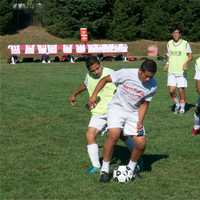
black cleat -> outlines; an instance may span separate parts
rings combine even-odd
[[[134,181],[136,179],[141,179],[142,177],[140,174],[140,166],[139,168],[138,164],[133,172],[133,175],[131,179],[131,181]]]
[[[99,181],[105,183],[109,182],[110,181],[110,177],[108,173],[104,171],[102,171],[100,177]]]

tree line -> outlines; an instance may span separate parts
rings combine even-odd
[[[45,27],[49,33],[50,33],[63,38],[79,38],[79,29],[82,27],[87,27],[89,32],[89,39],[108,39],[120,41],[129,41],[138,39],[165,40],[169,39],[170,33],[170,29],[176,25],[182,26],[184,35],[188,40],[195,41],[200,41],[200,0],[49,0],[16,0],[0,0],[0,34],[5,34],[12,30],[12,28],[18,26],[18,28],[28,24],[24,22],[24,19],[29,19],[29,23],[38,23]],[[26,6],[23,10],[12,6],[17,3],[24,3]]]

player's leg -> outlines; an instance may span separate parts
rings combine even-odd
[[[176,114],[179,110],[179,98],[177,97],[176,90],[176,78],[174,74],[170,74],[168,75],[167,86],[168,84],[170,98],[171,98],[175,106],[174,111]]]
[[[145,149],[145,147],[146,141],[145,136],[133,136],[134,140],[134,148],[131,154],[130,160],[127,166],[133,171],[134,171],[137,164],[143,153]]]
[[[177,85],[179,93],[180,101],[180,111],[178,112],[183,113],[185,112],[186,96],[185,91],[187,87],[187,80],[185,76],[180,76],[178,77],[177,78]]]
[[[131,153],[130,161],[129,162],[127,166],[135,173],[136,170],[135,170],[139,160],[144,151],[146,142],[145,137],[145,131],[144,126],[142,130],[138,131],[137,129],[138,113],[136,112],[134,113],[130,113],[128,118],[124,127],[124,134],[127,136],[132,136],[132,138],[134,141],[134,147]]]
[[[123,134],[123,130],[120,135],[120,139],[127,145],[129,151],[132,152],[132,151],[134,147],[134,142],[131,136],[124,136]]]
[[[193,136],[200,134],[200,96],[197,101],[194,113],[194,125],[192,131],[192,135],[195,135]],[[197,75],[198,75],[196,72],[196,89],[198,94],[200,94],[200,73],[198,78]]]
[[[98,129],[97,131],[97,129],[93,127],[89,127],[87,130],[86,134],[87,144],[87,150],[90,160],[92,164],[92,167],[96,168],[100,168],[99,154],[99,150],[98,145],[96,142],[96,137],[99,131]],[[93,168],[89,168],[88,171],[88,173],[90,173],[89,171],[93,170],[91,169]]]
[[[111,106],[108,111],[108,118],[107,123],[108,121],[108,135],[106,139],[104,144],[103,155],[103,160],[101,169],[100,182],[108,182],[110,179],[109,173],[110,167],[110,162],[112,157],[114,146],[120,137],[121,132],[123,127],[124,114],[120,107]]]
[[[86,133],[87,146],[87,150],[90,160],[93,166],[88,169],[88,173],[90,173],[91,174],[96,172],[99,171],[100,167],[99,150],[98,145],[96,142],[96,138],[100,131],[104,129],[107,123],[107,116],[105,115],[101,115],[103,116],[92,116],[89,123],[88,129]]]
[[[179,112],[183,114],[184,112],[185,114],[185,107],[186,101],[185,88],[183,87],[179,88],[178,87],[180,99],[180,111]]]
[[[200,134],[200,97],[199,97],[195,108],[194,117],[194,125],[192,131],[192,135],[194,136]],[[200,85],[200,80],[199,83]]]
[[[121,133],[121,129],[119,128],[110,128],[108,132],[108,135],[104,144],[103,155],[103,161],[101,171],[105,171],[105,172],[109,173],[109,168],[110,160],[111,160],[114,147],[114,146],[117,142],[119,138]]]

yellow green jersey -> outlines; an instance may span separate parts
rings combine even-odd
[[[112,83],[107,83],[103,89],[99,92],[97,99],[97,103],[96,107],[91,110],[92,115],[102,115],[107,113],[107,106],[108,104],[111,100],[116,89],[116,86]],[[92,77],[91,77],[89,73],[87,73],[84,83],[87,88],[89,95],[90,96],[91,96],[99,81],[104,77],[111,74],[113,71],[114,70],[104,67],[103,66],[102,76],[96,79]]]
[[[169,64],[168,73],[172,74],[181,75],[182,75],[184,71],[183,68],[184,63],[188,60],[188,53],[192,53],[189,43],[185,40],[181,39],[179,41],[175,42],[174,40],[170,40],[167,45],[167,46],[169,61],[168,60]]]

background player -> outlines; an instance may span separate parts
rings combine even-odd
[[[167,45],[167,51],[168,61],[165,67],[166,70],[168,70],[168,77],[167,84],[169,88],[169,92],[170,96],[175,104],[175,110],[174,108],[175,113],[184,113],[185,111],[185,105],[186,101],[185,88],[187,87],[187,83],[186,74],[185,72],[187,69],[188,62],[192,60],[192,52],[189,43],[181,38],[181,29],[177,27],[176,26],[174,30],[173,28],[172,36],[172,40],[169,41]],[[176,90],[177,87],[178,89],[179,97],[177,97]]]

